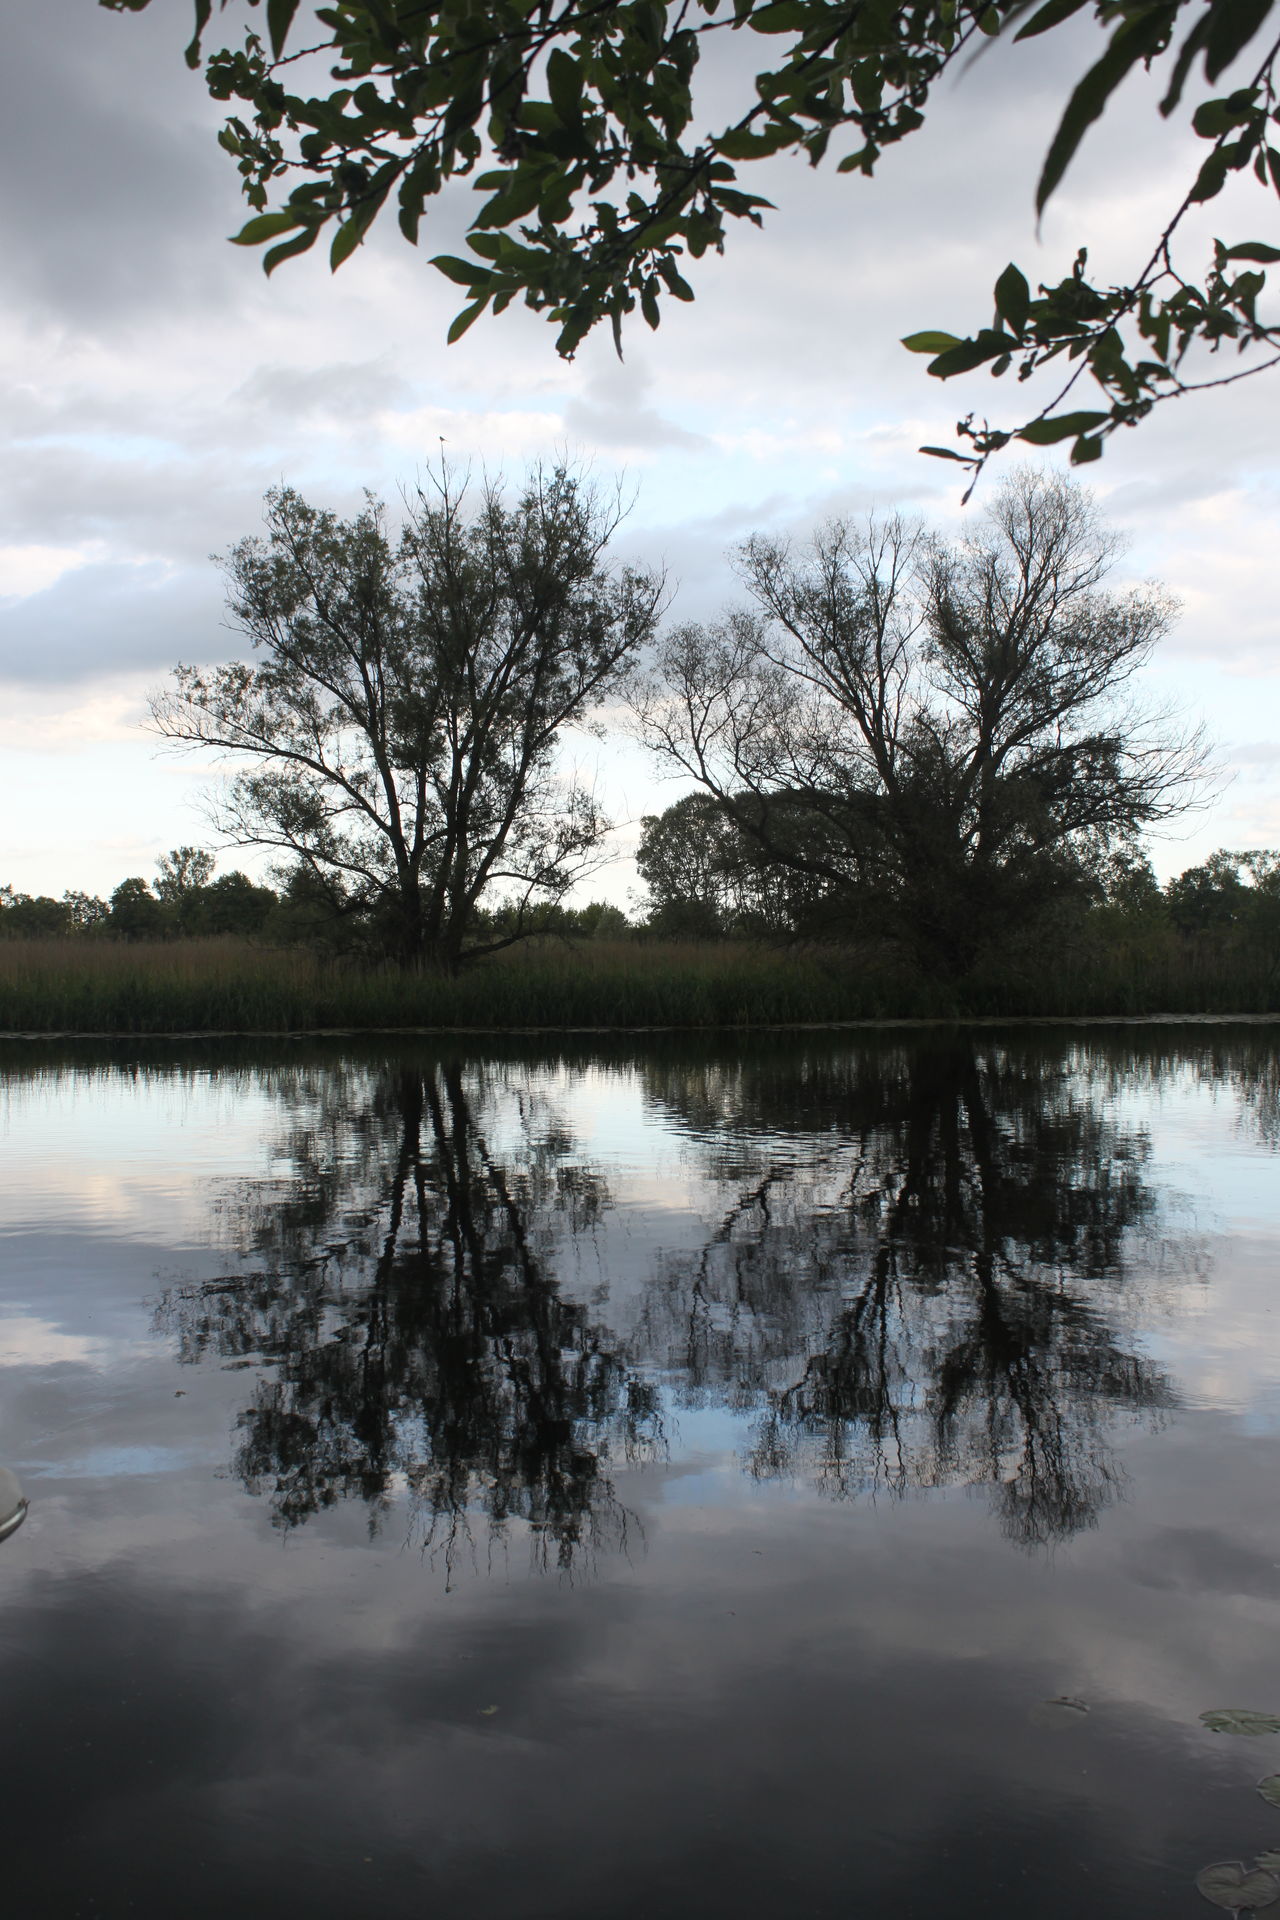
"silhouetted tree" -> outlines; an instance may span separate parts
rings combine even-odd
[[[648,924],[652,930],[682,937],[713,937],[737,931],[765,934],[830,930],[829,906],[836,891],[830,882],[773,856],[739,824],[732,811],[707,792],[689,794],[656,816],[645,816],[636,858],[638,871],[648,891]],[[814,853],[828,850],[823,820],[800,804],[788,810],[780,798],[772,805],[771,838]]]
[[[209,851],[185,844],[162,856],[157,863],[157,879],[154,884],[155,895],[165,904],[178,906],[191,893],[207,887],[212,879],[216,865],[215,857]]]
[[[289,870],[304,869],[312,897],[359,924],[404,961],[455,969],[465,953],[480,900],[495,891],[516,906],[515,930],[471,945],[480,952],[521,937],[520,911],[537,899],[558,899],[588,868],[606,825],[589,791],[558,779],[553,760],[561,731],[588,716],[617,686],[654,629],[662,583],[604,560],[622,509],[565,469],[534,473],[509,505],[496,484],[486,483],[473,513],[445,471],[432,498],[419,491],[396,536],[376,500],[347,522],[282,488],[267,496],[267,538],[241,541],[227,557],[231,617],[261,658],[208,671],[180,665],[173,689],[152,702],[153,723],[166,739],[248,760],[221,807],[218,826],[234,844],[271,848]]]
[[[1137,704],[1128,685],[1172,620],[1172,602],[1155,587],[1102,591],[1118,548],[1087,495],[1065,479],[1024,470],[1000,489],[974,533],[949,544],[896,517],[861,530],[844,521],[823,528],[802,556],[780,540],[756,536],[739,551],[740,572],[753,604],[714,627],[682,627],[665,646],[659,682],[638,702],[641,733],[661,757],[694,778],[773,862],[846,894],[864,926],[895,932],[931,970],[963,975],[981,954],[1032,926],[1073,890],[1083,895],[1100,859],[1189,803],[1204,768],[1201,743]],[[805,837],[792,830],[797,808],[822,826]]]
[[[132,876],[122,881],[112,892],[106,930],[116,937],[130,940],[162,937],[168,924],[164,907],[154,894],[146,880],[140,876]]]

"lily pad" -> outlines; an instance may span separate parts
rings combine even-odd
[[[28,1505],[16,1476],[7,1468],[0,1466],[0,1539],[4,1539],[21,1525],[26,1513]]]
[[[1260,1795],[1273,1806],[1280,1807],[1280,1774],[1274,1774],[1264,1778],[1257,1783],[1257,1790]]]
[[[1063,1727],[1080,1721],[1089,1711],[1087,1704],[1075,1697],[1064,1695],[1038,1703],[1030,1709],[1028,1717],[1033,1724],[1044,1727]]]
[[[1211,1731],[1252,1736],[1280,1732],[1280,1716],[1246,1709],[1233,1708],[1202,1712],[1199,1717],[1203,1725]]]
[[[1216,1863],[1205,1868],[1196,1877],[1196,1887],[1203,1897],[1221,1909],[1235,1913],[1249,1912],[1272,1905],[1280,1896],[1280,1878],[1260,1867],[1247,1868],[1240,1860]]]
[[[1270,1850],[1255,1856],[1255,1866],[1274,1872],[1280,1872],[1280,1850]]]

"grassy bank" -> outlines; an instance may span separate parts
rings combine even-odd
[[[1109,940],[1055,953],[1052,966],[1030,961],[966,982],[963,992],[892,966],[884,958],[831,948],[785,949],[729,944],[540,941],[492,957],[454,980],[332,962],[302,951],[265,949],[229,939],[135,944],[56,939],[0,942],[0,1031],[38,1033],[265,1032],[395,1028],[740,1027],[900,1017],[1280,1013],[1280,968],[1271,954],[1161,935]]]

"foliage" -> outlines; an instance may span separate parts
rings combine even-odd
[[[153,888],[159,899],[166,903],[179,904],[191,893],[208,886],[213,876],[216,865],[215,858],[207,851],[191,846],[182,846],[161,857],[158,863],[158,876]]]
[[[277,914],[278,900],[273,889],[256,885],[242,872],[234,870],[203,886],[191,888],[179,903],[178,922],[182,934],[194,936],[224,935],[251,936],[263,933],[273,924]]]
[[[63,893],[62,902],[67,911],[71,932],[79,934],[95,932],[104,928],[108,920],[110,910],[108,904],[99,897],[73,890]]]
[[[659,756],[695,779],[777,867],[807,875],[844,895],[862,933],[898,936],[925,965],[959,978],[982,954],[1060,910],[1071,893],[1093,889],[1098,869],[1142,829],[1188,805],[1203,767],[1201,744],[1135,703],[1128,685],[1171,620],[1172,603],[1154,586],[1113,595],[1101,587],[1117,550],[1087,498],[1069,482],[1025,471],[1010,478],[973,534],[952,546],[897,518],[861,529],[834,521],[798,556],[783,542],[756,536],[739,551],[740,573],[754,604],[713,628],[683,627],[666,643],[659,678],[637,701],[639,731]],[[795,834],[797,813],[822,829]]]
[[[29,939],[44,936],[88,936],[130,940],[225,934],[248,936],[261,933],[277,915],[278,897],[270,888],[255,886],[242,872],[234,871],[214,881],[215,857],[207,851],[183,846],[161,857],[154,887],[141,876],[128,877],[115,888],[109,902],[77,891],[68,891],[59,899],[17,893],[11,886],[0,887],[0,937]]]
[[[832,902],[834,890],[828,881],[770,858],[759,842],[741,828],[734,814],[708,793],[695,791],[656,816],[644,817],[636,864],[648,893],[648,928],[674,938],[716,937],[731,933],[768,934],[830,932],[831,916],[822,910]],[[787,813],[781,805],[774,809],[773,832],[810,849],[827,844],[821,819],[800,804]]]
[[[469,176],[484,199],[469,222],[469,257],[437,255],[433,263],[467,295],[449,338],[518,299],[551,318],[567,356],[594,324],[608,319],[620,348],[623,317],[638,308],[655,328],[666,296],[689,301],[688,264],[722,248],[733,221],[759,222],[770,203],[740,187],[738,168],[778,153],[802,154],[816,166],[837,143],[839,171],[872,175],[883,151],[923,126],[935,84],[987,36],[1037,37],[1091,10],[1109,40],[1074,89],[1044,158],[1035,200],[1042,211],[1090,127],[1135,66],[1169,62],[1161,114],[1178,114],[1197,62],[1212,88],[1248,53],[1244,83],[1200,102],[1187,117],[1208,149],[1131,283],[1094,285],[1083,246],[1068,277],[1036,292],[1013,263],[997,279],[995,321],[965,338],[929,329],[906,340],[941,379],[985,365],[997,374],[1065,363],[1074,369],[1049,407],[1012,430],[960,423],[967,450],[926,449],[976,466],[1015,434],[1037,446],[1072,437],[1074,460],[1096,459],[1109,435],[1165,399],[1249,372],[1196,381],[1184,369],[1189,346],[1261,348],[1263,366],[1280,360],[1280,330],[1258,315],[1266,269],[1280,249],[1252,238],[1217,244],[1210,270],[1197,284],[1174,259],[1173,244],[1182,218],[1244,172],[1280,192],[1275,69],[1280,43],[1262,40],[1275,0],[843,0],[698,0],[697,8],[638,0],[534,10],[519,0],[494,0],[459,10],[424,8],[415,0],[347,0],[338,8],[267,0],[264,23],[204,54],[213,0],[195,0],[196,33],[187,57],[230,111],[218,139],[237,165],[253,215],[236,239],[264,247],[267,272],[330,233],[334,269],[355,251],[386,204],[395,199],[401,231],[415,245],[426,206],[452,179]],[[722,127],[700,127],[694,84],[704,44],[727,32],[757,37],[769,54]],[[1086,368],[1102,390],[1102,408],[1062,410]],[[111,9],[141,11],[150,0],[99,0]]]
[[[148,882],[140,876],[131,876],[120,883],[113,891],[110,903],[109,927],[112,933],[123,939],[152,938],[160,936],[165,929],[165,916],[163,904],[152,892]]]
[[[522,913],[512,902],[477,911],[475,923],[478,938],[487,941],[520,932],[521,937],[556,936],[576,940],[602,940],[625,938],[632,930],[625,912],[610,903],[596,900],[579,907],[570,906],[559,900],[547,900]]]
[[[1202,1711],[1199,1718],[1208,1731],[1245,1735],[1251,1737],[1280,1732],[1280,1716],[1251,1709],[1232,1708]]]
[[[1185,933],[1226,932],[1237,927],[1273,941],[1280,935],[1280,854],[1270,850],[1253,850],[1236,853],[1219,850],[1202,865],[1186,870],[1168,885],[1165,896],[1171,919]]]
[[[1249,1868],[1239,1861],[1213,1863],[1197,1874],[1195,1884],[1202,1896],[1216,1906],[1232,1913],[1253,1912],[1274,1904],[1280,1897],[1280,1879],[1262,1866]]]
[[[69,904],[69,897],[59,900],[49,896],[34,896],[17,892],[9,885],[0,888],[0,929],[9,938],[29,938],[70,933],[73,929],[72,910]]]
[[[359,928],[372,943],[413,965],[429,960],[452,971],[464,956],[524,935],[528,910],[541,898],[557,899],[589,869],[606,825],[589,791],[559,781],[552,762],[562,729],[581,722],[618,686],[653,629],[661,597],[660,580],[607,566],[604,554],[622,510],[564,468],[532,473],[513,505],[488,481],[473,515],[446,471],[431,498],[419,491],[396,538],[378,501],[347,522],[282,488],[267,495],[268,538],[243,540],[227,558],[232,616],[261,659],[211,670],[179,665],[173,690],[152,703],[154,724],[171,741],[232,754],[246,767],[231,784],[217,824],[232,843],[273,849],[287,878],[302,870],[311,907]],[[476,942],[476,909],[494,893],[515,905],[511,931]]]

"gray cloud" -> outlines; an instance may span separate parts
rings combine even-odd
[[[412,385],[383,358],[362,362],[332,363],[309,367],[274,364],[259,366],[232,397],[232,404],[250,415],[285,416],[294,422],[326,420],[357,425],[378,410],[410,404]]]
[[[0,680],[66,683],[100,677],[105,673],[168,668],[179,660],[200,661],[231,657],[239,645],[221,624],[222,585],[214,569],[173,573],[159,565],[106,564],[88,565],[62,576],[51,588],[0,608]]]
[[[629,361],[598,363],[587,379],[585,396],[570,398],[564,412],[565,431],[599,447],[637,450],[670,448],[694,452],[707,450],[713,444],[706,434],[689,431],[645,402],[644,396],[654,383],[649,367],[633,356]]]
[[[114,15],[80,0],[43,0],[39,7],[11,9],[5,28],[6,58],[0,70],[0,108],[9,188],[0,204],[0,223],[9,280],[45,313],[77,327],[141,323],[153,339],[158,317],[175,305],[226,301],[238,269],[233,250],[207,246],[208,234],[232,232],[241,219],[234,170],[211,155],[216,118],[198,76],[187,74],[180,53],[190,27],[182,9],[157,5],[141,16]]]

